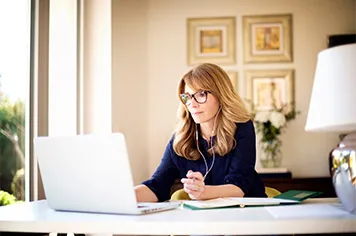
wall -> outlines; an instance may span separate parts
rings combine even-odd
[[[356,0],[354,0],[354,30],[355,28],[354,32],[356,32]]]
[[[147,146],[147,135],[148,93],[147,87],[149,83],[147,75],[147,62],[149,59],[147,52],[148,48],[147,35],[147,1],[119,0],[121,1],[112,1],[112,109],[112,128],[113,132],[122,132],[126,135],[126,140],[130,157],[130,162],[133,172],[134,182],[138,183],[149,176],[148,168],[149,158]]]
[[[244,70],[253,69],[277,69],[290,68],[295,70],[295,96],[297,109],[302,112],[296,120],[291,122],[283,137],[283,166],[289,168],[295,176],[327,176],[329,172],[327,159],[329,151],[337,144],[338,139],[336,134],[328,134],[308,133],[304,131],[317,56],[318,52],[326,48],[327,35],[334,34],[355,32],[355,0],[271,0],[267,1],[249,0],[240,0],[230,1],[226,0],[194,1],[157,0],[141,1],[113,0],[113,63],[113,79],[115,83],[113,89],[113,102],[116,108],[113,114],[113,125],[115,129],[125,131],[131,140],[135,140],[134,146],[129,147],[132,162],[136,181],[140,181],[150,176],[158,165],[166,144],[171,136],[176,123],[176,110],[178,103],[176,92],[176,85],[181,76],[190,69],[186,62],[187,47],[186,42],[186,19],[190,17],[236,16],[237,44],[237,64],[228,66],[223,66],[226,70],[238,72],[239,82],[239,93],[243,98],[245,93],[243,89]],[[281,13],[293,13],[293,43],[294,59],[292,63],[243,65],[242,22],[242,15],[267,14],[278,14]],[[132,96],[133,88],[141,94]],[[134,151],[136,148],[142,151]]]
[[[79,7],[80,11],[80,27],[80,36],[78,41],[80,41],[78,67],[79,72],[76,76],[80,77],[75,81],[78,85],[77,95],[78,111],[77,127],[78,133],[83,133],[85,134],[103,132],[107,133],[112,131],[111,110],[112,97],[111,93],[112,71],[112,24],[111,26],[112,18],[112,0],[86,0],[81,3]]]

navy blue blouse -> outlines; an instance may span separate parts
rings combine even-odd
[[[244,123],[238,123],[236,132],[234,136],[237,143],[236,147],[223,157],[216,154],[215,161],[213,167],[206,177],[205,182],[206,185],[214,185],[233,184],[241,188],[246,197],[266,197],[265,192],[264,185],[254,168],[256,159],[255,134],[254,127],[252,121]],[[205,175],[206,171],[206,166],[202,157],[197,160],[189,160],[176,154],[173,149],[173,145],[174,135],[167,146],[160,164],[150,179],[142,183],[154,192],[160,202],[170,199],[170,190],[173,184],[176,179],[186,178],[186,175],[189,170],[198,171]],[[200,137],[200,149],[207,160],[208,168],[211,167],[213,158],[207,153],[208,145],[206,140]]]

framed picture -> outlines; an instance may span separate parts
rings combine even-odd
[[[189,18],[187,21],[187,31],[188,40],[187,38],[188,54],[188,65],[193,65],[206,62],[218,64],[233,64],[236,62],[235,41],[235,17],[222,17],[220,18]]]
[[[235,72],[227,71],[227,73],[233,85],[236,92],[238,92],[238,77],[237,72]]]
[[[273,15],[251,16],[243,16],[244,46],[244,60],[246,63],[261,62],[290,62],[293,60],[292,55],[292,14],[287,14],[285,15]]]
[[[258,70],[254,71],[246,71],[245,77],[246,93],[246,97],[249,102],[251,108],[255,111],[266,111],[271,110],[275,108],[279,109],[287,105],[289,110],[294,109],[294,70]]]

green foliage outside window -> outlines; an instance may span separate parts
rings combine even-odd
[[[7,192],[0,190],[0,206],[3,206],[12,204],[16,203],[16,199],[14,195],[10,194]]]
[[[15,188],[18,189],[19,177],[16,178],[16,183],[13,183],[15,175],[22,169],[25,167],[25,127],[24,129],[25,121],[25,105],[21,100],[12,104],[7,98],[0,97],[0,188],[5,191],[14,194],[18,200],[24,200],[24,196],[23,191],[16,192]],[[22,183],[24,182],[23,175],[22,178]],[[10,188],[12,184],[14,188]],[[23,184],[22,188],[24,188]]]

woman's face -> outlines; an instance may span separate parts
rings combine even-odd
[[[212,94],[206,91],[202,90],[194,90],[187,85],[185,85],[185,93],[188,94],[187,99],[186,105],[195,123],[199,124],[206,123],[214,122],[214,119],[220,105],[217,98]]]

